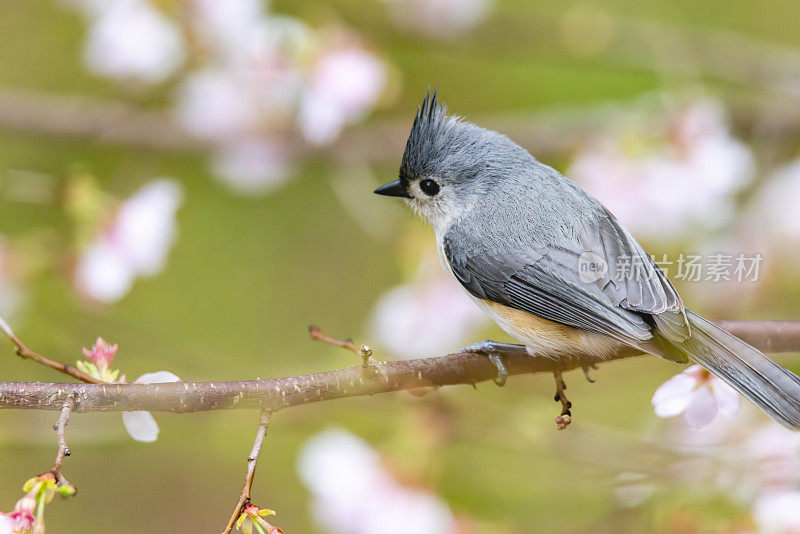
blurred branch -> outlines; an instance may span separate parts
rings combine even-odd
[[[200,151],[212,149],[213,145],[192,136],[178,125],[166,111],[145,110],[130,104],[6,89],[0,89],[0,129],[12,130],[161,150],[179,150]],[[556,109],[471,118],[486,127],[501,131],[538,155],[555,155],[569,152],[607,127],[609,119],[619,112],[619,105],[560,106]],[[396,161],[400,156],[410,127],[408,118],[374,121],[363,126],[346,130],[335,143],[325,148],[310,147],[298,138],[287,138],[288,153],[296,157],[318,152],[334,160],[355,161]],[[745,126],[758,123],[763,132],[776,134],[800,133],[800,107],[786,104],[786,100],[775,98],[737,102],[732,111],[734,121]]]
[[[250,454],[247,459],[247,470],[244,485],[238,501],[222,533],[223,534],[229,534],[233,529],[245,506],[250,503],[252,483],[253,484],[257,462],[270,420],[271,414],[270,410],[262,410],[260,416],[260,420],[255,440]]]
[[[70,365],[56,361],[41,355],[30,349],[13,331],[4,319],[0,316],[0,330],[11,340],[15,347],[15,354],[25,359],[30,359],[55,370],[87,383],[100,384],[104,382],[89,375]]]
[[[471,385],[494,378],[498,371],[485,355],[471,353],[458,353],[445,356],[399,361],[385,361],[308,375],[266,380],[140,384],[70,384],[11,382],[0,382],[0,409],[23,409],[60,410],[69,397],[75,396],[74,412],[147,410],[182,413],[235,408],[258,408],[272,412],[292,406],[342,398],[371,395],[394,391],[462,384]],[[800,322],[724,322],[729,331],[763,350],[800,352]],[[633,349],[625,348],[606,360],[578,358],[558,361],[543,357],[529,356],[522,346],[512,346],[501,355],[510,375],[561,372],[590,365],[641,355]]]

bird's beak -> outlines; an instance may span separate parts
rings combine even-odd
[[[381,186],[374,190],[374,193],[381,195],[399,197],[407,198],[411,198],[409,194],[405,191],[399,179]]]

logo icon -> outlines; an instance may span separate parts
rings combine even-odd
[[[578,262],[578,273],[580,280],[584,283],[593,283],[605,276],[608,271],[608,264],[602,257],[592,252],[585,252],[580,255]]]

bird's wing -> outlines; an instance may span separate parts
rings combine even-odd
[[[469,232],[460,229],[468,226],[460,225],[451,229],[444,238],[443,246],[446,257],[456,277],[471,294],[480,299],[487,299],[561,324],[610,336],[623,341],[644,341],[652,338],[651,325],[654,321],[660,329],[677,339],[684,339],[688,334],[681,300],[674,288],[653,260],[605,208],[599,206],[571,236],[545,243],[532,236],[492,236],[470,228]]]

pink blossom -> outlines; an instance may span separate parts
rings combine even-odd
[[[111,363],[112,363],[118,349],[118,344],[109,345],[102,337],[98,337],[91,349],[83,348],[82,349],[83,354],[93,362],[99,369],[109,367]]]
[[[738,393],[722,381],[698,365],[693,365],[683,372],[671,378],[661,385],[653,395],[652,402],[656,414],[660,417],[672,417],[682,414],[687,424],[694,429],[699,429],[711,423],[719,412],[729,418],[735,417],[739,409],[739,397]]]
[[[183,191],[177,183],[168,179],[159,179],[146,185],[121,204],[115,217],[85,249],[76,267],[74,281],[80,292],[92,299],[101,302],[114,302],[119,300],[131,290],[133,283],[138,276],[153,276],[163,269],[167,254],[174,240],[176,232],[175,214],[182,201]]]
[[[37,521],[31,511],[26,509],[21,509],[10,513],[9,516],[13,524],[12,532],[18,533],[19,532],[29,532]]]

